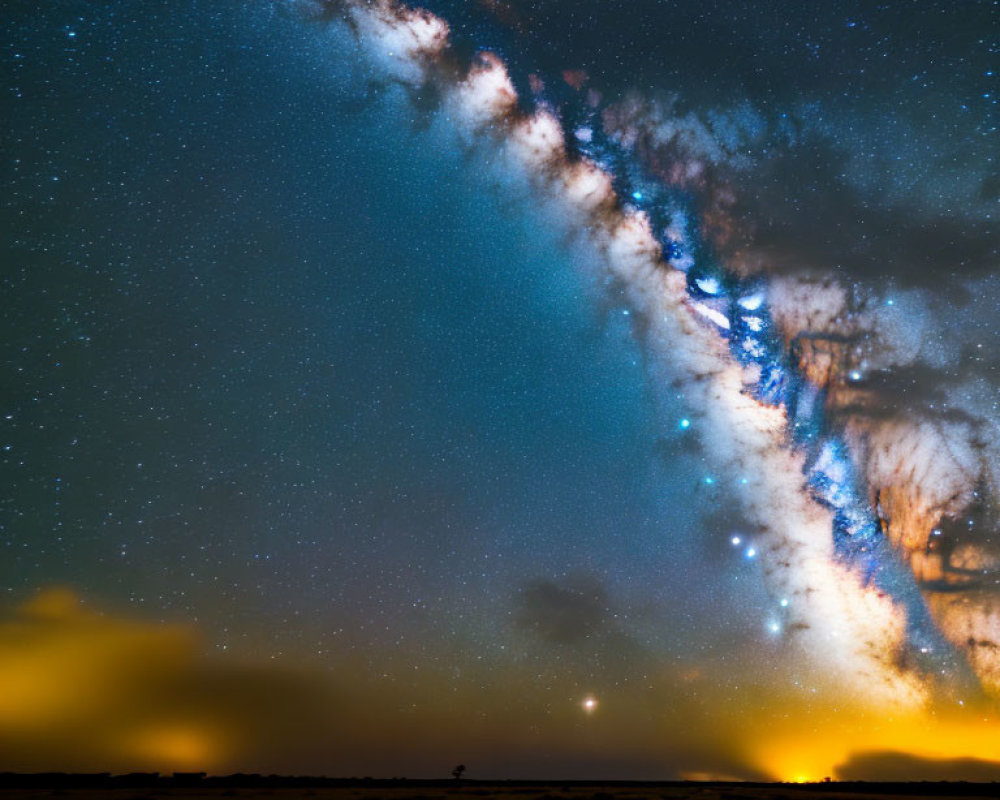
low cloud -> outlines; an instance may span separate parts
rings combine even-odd
[[[853,754],[848,761],[836,767],[837,778],[843,780],[907,782],[922,781],[957,781],[990,782],[1000,780],[1000,761],[992,761],[969,758],[947,759],[929,759],[894,751],[877,751]]]
[[[197,628],[129,618],[93,610],[68,589],[49,589],[0,620],[0,771],[194,771],[428,777],[446,777],[455,763],[468,763],[471,777],[535,777],[555,779],[584,769],[588,778],[677,778],[686,768],[758,778],[761,772],[743,763],[737,744],[719,741],[721,720],[708,718],[675,688],[682,679],[670,674],[651,680],[639,693],[596,680],[601,703],[598,713],[586,716],[579,703],[579,687],[564,677],[555,688],[538,681],[539,664],[454,658],[445,668],[410,654],[343,661],[333,670],[288,669],[269,663],[246,666],[230,656],[209,656]],[[526,606],[548,635],[572,641],[606,625],[603,593],[583,579],[564,585],[535,584],[526,594]]]
[[[276,756],[328,725],[316,708],[336,708],[337,702],[331,687],[302,675],[275,668],[255,668],[217,661],[203,655],[198,632],[190,627],[124,619],[90,610],[67,589],[51,589],[40,594],[0,624],[0,682],[5,687],[0,699],[0,769],[28,770],[145,769],[210,769],[236,763],[265,740],[276,743]]]

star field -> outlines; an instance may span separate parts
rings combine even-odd
[[[693,259],[691,302],[707,322],[731,319],[721,303],[737,275],[782,282],[791,298],[802,275],[831,277],[850,288],[853,314],[877,308],[897,337],[845,355],[846,382],[872,388],[883,417],[909,406],[976,420],[980,462],[989,464],[996,420],[996,43],[991,4],[865,4],[816,9],[726,3],[449,3],[426,4],[450,24],[455,57],[415,89],[382,66],[361,33],[313,3],[17,4],[4,16],[3,308],[0,310],[0,675],[67,682],[60,668],[115,678],[135,694],[94,689],[96,711],[40,701],[46,688],[25,678],[24,706],[0,707],[0,742],[25,742],[0,769],[204,769],[444,776],[453,762],[477,775],[665,778],[697,773],[785,779],[807,767],[830,772],[812,750],[794,765],[777,738],[819,727],[859,750],[842,750],[849,768],[863,748],[904,751],[916,718],[901,715],[882,740],[868,735],[877,715],[795,648],[811,591],[796,593],[773,577],[787,566],[747,498],[763,467],[712,458],[712,444],[727,435],[672,372],[654,326],[559,205],[509,169],[503,148],[485,135],[471,140],[446,99],[456,65],[492,48],[506,64],[523,114],[554,108],[566,125],[573,158],[590,158],[613,175],[627,211],[665,215],[664,264]],[[958,758],[985,715],[949,666],[963,706],[940,717],[969,734],[940,756]],[[757,326],[790,325],[791,308],[825,321],[824,308],[804,301],[759,311]],[[992,552],[996,513],[984,499],[974,546]],[[70,730],[74,720],[107,719],[98,737],[81,743]],[[961,551],[977,575],[993,575],[980,550]],[[741,364],[765,362],[765,333]],[[837,425],[853,408],[846,401],[827,415]]]

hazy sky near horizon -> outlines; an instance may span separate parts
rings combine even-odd
[[[471,777],[891,777],[909,757],[941,777],[1000,774],[997,763],[928,761],[983,756],[993,703],[969,693],[961,654],[949,659],[928,706],[887,714],[867,704],[796,642],[794,608],[759,551],[767,534],[737,494],[744,475],[712,459],[710,417],[668,379],[671,357],[650,347],[641,320],[569,213],[513,170],[491,137],[469,138],[443,97],[480,48],[503,58],[527,114],[533,84],[551,109],[583,91],[609,134],[641,131],[633,166],[650,184],[670,173],[670,154],[726,184],[674,181],[671,203],[684,203],[713,263],[770,264],[768,276],[828,275],[847,284],[900,293],[902,339],[941,330],[903,377],[930,402],[961,384],[963,418],[997,423],[996,80],[997,24],[990,3],[835,3],[485,2],[424,4],[451,25],[452,53],[436,82],[415,89],[383,66],[360,31],[309,3],[185,2],[14,4],[4,13],[2,411],[0,467],[0,686],[0,769],[198,769],[444,777],[461,761]],[[990,505],[974,545],[991,549],[996,518]],[[888,672],[926,678],[899,650]]]

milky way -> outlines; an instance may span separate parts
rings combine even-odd
[[[430,85],[447,93],[444,101],[472,136],[487,137],[536,182],[537,189],[567,203],[574,224],[604,256],[610,273],[640,320],[647,346],[704,419],[709,450],[763,535],[760,553],[785,613],[771,628],[793,631],[807,651],[873,697],[906,704],[919,703],[936,684],[967,693],[976,679],[989,694],[996,693],[1000,646],[991,537],[998,480],[995,419],[975,407],[926,408],[906,415],[880,410],[878,383],[910,360],[894,329],[920,310],[897,309],[892,291],[814,274],[774,274],[764,257],[724,257],[740,223],[731,213],[740,192],[709,167],[739,158],[738,146],[721,143],[718,128],[631,97],[628,103],[602,107],[599,93],[583,91],[586,75],[562,75],[577,96],[561,103],[546,88],[560,77],[532,75],[530,100],[519,95],[501,58],[481,51],[466,70],[450,51],[447,22],[427,12],[388,2],[339,7],[395,79],[418,89]]]
[[[2,243],[0,486],[0,770],[201,770],[447,778],[458,762],[475,778],[1000,778],[998,544],[998,331],[995,10],[990,2],[811,4],[618,0],[274,0],[188,0],[163,5],[107,2],[12,5],[5,17]]]

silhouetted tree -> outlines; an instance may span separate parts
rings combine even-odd
[[[466,766],[464,764],[460,764],[452,770],[452,774],[456,781],[460,780],[466,770]]]

